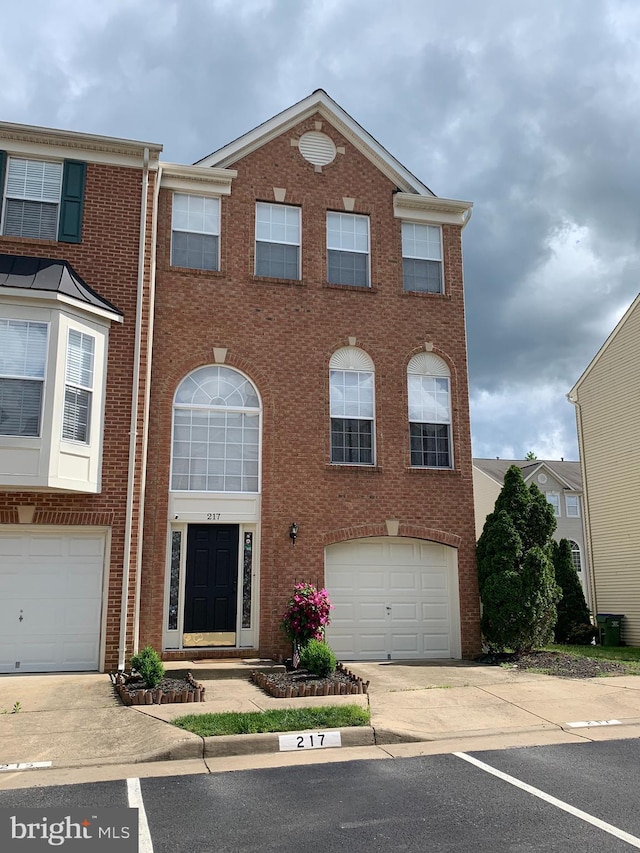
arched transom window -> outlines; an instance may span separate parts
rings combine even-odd
[[[374,436],[374,367],[373,362],[367,353],[356,347],[345,347],[334,352],[330,360],[330,406],[331,428],[331,463],[373,465],[375,457]]]
[[[579,545],[574,540],[569,540],[571,551],[571,556],[574,567],[577,572],[581,572],[581,553]]]
[[[425,352],[418,354],[411,359],[407,368],[408,396],[408,409],[410,432],[410,447],[411,467],[452,467],[451,433],[450,374],[449,368],[443,360],[432,353]]]
[[[259,492],[260,402],[256,389],[244,375],[233,369],[221,366],[206,366],[198,369],[185,378],[177,388],[174,404],[171,489],[179,491],[222,492]]]

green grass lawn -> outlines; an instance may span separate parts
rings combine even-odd
[[[601,660],[623,663],[632,671],[640,674],[640,647],[620,646],[580,645],[569,645],[553,644],[546,647],[546,651],[553,651],[560,652],[579,657],[584,657]]]
[[[368,708],[362,708],[356,705],[344,705],[313,708],[281,709],[259,712],[237,712],[190,714],[175,719],[172,724],[203,737],[212,736],[276,732],[299,731],[310,729],[339,728],[368,725],[370,721],[370,713]]]

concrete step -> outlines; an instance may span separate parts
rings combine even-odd
[[[253,671],[258,670],[264,672],[281,672],[285,670],[285,666],[273,660],[265,659],[230,659],[207,659],[180,661],[168,661],[164,663],[166,673],[168,677],[184,678],[188,672],[192,673],[193,678],[197,681],[221,679],[242,678],[247,679]]]

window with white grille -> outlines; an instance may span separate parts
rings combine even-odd
[[[370,283],[369,274],[369,217],[347,213],[327,212],[327,281],[330,283],[368,287]]]
[[[300,260],[301,213],[300,208],[278,204],[256,203],[256,229],[255,274],[261,276],[297,280],[301,279]]]
[[[569,540],[571,551],[571,556],[574,567],[577,572],[581,572],[582,568],[581,563],[581,553],[579,545],[573,540]]]
[[[64,440],[88,443],[90,436],[90,422],[94,375],[95,339],[90,335],[71,329],[68,334],[65,383],[65,390],[62,435]]]
[[[260,403],[256,389],[246,377],[234,369],[221,366],[206,366],[198,369],[185,378],[178,387],[174,402],[171,488],[177,491],[222,492],[246,492],[255,493],[259,491]]]
[[[220,204],[220,199],[181,193],[174,193],[172,215],[172,265],[192,269],[215,271],[219,270]]]
[[[374,465],[374,416],[375,412],[374,393],[374,376],[373,363],[367,353],[355,347],[346,347],[335,352],[330,361],[330,410],[331,432],[331,463]]]
[[[579,517],[579,499],[577,495],[565,495],[565,501],[566,511],[567,517]]]
[[[452,468],[450,371],[445,361],[431,353],[420,353],[411,359],[407,368],[408,398],[408,412],[410,436],[410,461],[412,467]]]
[[[442,236],[440,226],[435,226],[402,222],[403,284],[404,290],[409,291],[443,293],[442,259]]]
[[[57,236],[63,169],[63,163],[8,157],[3,232],[6,235],[55,240]]]

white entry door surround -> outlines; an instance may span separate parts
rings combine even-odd
[[[65,671],[95,671],[100,668],[103,613],[103,593],[107,537],[104,530],[41,530],[13,528],[0,533],[0,672],[9,673]]]
[[[461,650],[457,558],[457,549],[436,542],[398,537],[377,537],[341,542],[326,547],[325,554],[325,584],[334,607],[326,639],[341,660],[396,660],[461,658]]]

